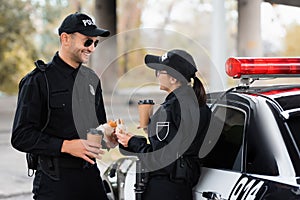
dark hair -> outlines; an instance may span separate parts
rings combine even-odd
[[[205,89],[202,83],[199,78],[195,76],[194,78],[193,76],[194,82],[193,88],[197,98],[199,106],[204,106],[206,103],[207,97]]]

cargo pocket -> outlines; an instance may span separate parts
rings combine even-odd
[[[67,97],[68,99],[69,94],[68,90],[61,90],[59,91],[55,91],[51,92],[50,101],[50,108],[55,110],[56,109],[64,109],[66,105]]]

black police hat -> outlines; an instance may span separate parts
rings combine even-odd
[[[151,55],[149,54],[145,56],[145,62],[147,66],[153,69],[158,70],[164,70],[168,72],[168,74],[169,74],[175,78],[182,80],[182,75],[186,80],[190,81],[190,77],[191,78],[195,77],[195,72],[196,74],[197,70],[194,60],[190,54],[183,50],[178,49],[174,49],[167,52],[163,55],[161,56]]]
[[[76,12],[76,13],[68,15],[63,21],[61,25],[58,30],[59,35],[60,35],[64,32],[69,34],[71,33],[78,32],[84,35],[94,37],[98,36],[105,37],[109,36],[110,32],[108,30],[102,29],[97,27],[91,18],[87,15],[82,13]]]

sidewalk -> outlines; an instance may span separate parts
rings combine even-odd
[[[0,156],[1,160],[0,165],[0,199],[13,200],[17,200],[22,198],[23,200],[32,199],[31,194],[31,190],[32,178],[27,177],[27,172],[25,158],[25,154],[17,151],[11,147],[10,143],[10,139],[11,131],[16,104],[17,98],[16,96],[0,96],[0,114],[1,118],[0,123]]]

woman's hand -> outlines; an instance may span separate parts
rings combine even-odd
[[[128,142],[131,138],[131,137],[135,136],[131,133],[126,133],[121,131],[121,132],[116,133],[117,139],[118,137],[118,142],[124,146],[124,147],[128,147]]]

